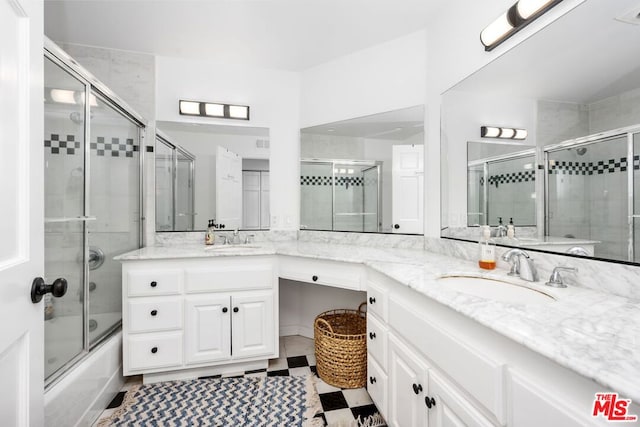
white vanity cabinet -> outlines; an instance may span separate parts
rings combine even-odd
[[[278,356],[278,319],[277,312],[278,290],[275,258],[268,256],[244,256],[157,260],[124,261],[123,266],[123,351],[124,375],[144,374],[150,378],[171,379],[171,371],[178,378],[223,372],[223,368],[242,370],[242,366],[256,367],[256,363],[267,364],[267,360]]]
[[[591,417],[594,394],[603,387],[499,334],[431,299],[414,291],[375,271],[368,271],[367,284],[368,316],[368,333],[375,332],[374,344],[370,335],[368,343],[369,368],[368,387],[372,399],[390,426],[426,426],[430,427],[451,426],[511,426],[515,427],[540,426],[593,426],[606,425],[604,420]]]

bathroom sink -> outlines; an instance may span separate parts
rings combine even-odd
[[[498,280],[480,277],[460,276],[446,276],[436,279],[438,283],[448,288],[459,292],[497,301],[521,304],[541,304],[553,302],[556,299],[550,295],[538,290]]]

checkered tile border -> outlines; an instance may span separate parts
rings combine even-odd
[[[535,181],[535,171],[531,170],[532,171],[522,171],[511,173],[501,174],[497,175],[493,175],[488,178],[489,185],[494,185],[497,187],[501,184],[517,183],[524,182]],[[480,179],[480,185],[483,186],[485,181],[483,176]]]
[[[336,176],[335,181],[337,186],[361,186],[365,184],[375,184],[377,180],[370,179],[366,179],[366,180],[361,177],[343,176]],[[331,176],[300,176],[300,185],[321,186],[328,186],[332,185],[333,180]]]
[[[607,173],[626,172],[629,164],[626,156],[619,159],[610,159],[605,161],[583,162],[559,161],[555,161],[552,165],[550,162],[548,173],[550,174],[575,175],[595,175]],[[634,170],[640,170],[640,155],[633,158],[633,166]]]
[[[97,137],[95,142],[90,142],[90,149],[96,151],[97,156],[118,157],[125,157],[133,158],[133,153],[139,151],[139,146],[134,144],[134,139],[128,138],[121,142],[119,138],[110,138],[108,143],[106,137]],[[45,148],[50,150],[50,154],[59,154],[74,155],[81,152],[81,146],[80,141],[76,141],[75,135],[66,135],[62,136],[58,134],[51,134],[49,139],[45,139],[44,144]]]

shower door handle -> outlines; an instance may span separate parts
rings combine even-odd
[[[42,299],[44,295],[51,292],[53,297],[61,297],[65,295],[67,290],[67,280],[63,278],[59,278],[55,280],[52,284],[45,284],[44,279],[40,277],[38,277],[33,280],[31,290],[31,301],[34,303],[39,303]]]

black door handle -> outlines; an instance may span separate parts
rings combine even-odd
[[[240,310],[239,309],[238,307],[234,307],[233,310],[234,313],[236,313]]]
[[[38,277],[33,280],[31,290],[31,301],[34,303],[39,303],[42,299],[44,295],[51,292],[53,297],[61,297],[65,295],[67,290],[67,280],[63,278],[59,278],[55,280],[52,284],[45,284],[44,279],[40,277]]]
[[[369,378],[370,383],[372,384],[376,383],[376,378],[371,376]]]
[[[315,283],[318,279],[318,276],[314,275],[313,277],[312,275],[312,279]]]
[[[370,339],[372,340],[376,338],[376,334],[374,332],[370,332],[369,335]]]
[[[431,407],[436,405],[435,399],[432,397],[426,396],[425,398],[425,402],[426,406],[430,409]]]
[[[157,310],[153,309],[155,310],[153,310],[150,312],[151,316],[156,316],[157,314]]]
[[[394,229],[399,229],[400,228],[399,224],[395,224],[394,227]]]
[[[223,307],[222,310],[223,313],[227,313],[228,312],[228,308],[227,307]]]
[[[151,350],[151,353],[155,354],[156,352],[157,354],[158,349],[157,347],[153,347]]]
[[[157,282],[156,281],[152,281],[151,283],[150,281],[150,285],[153,289],[154,288],[157,286]]]
[[[376,301],[375,297],[369,297],[369,302],[370,304],[374,304]]]
[[[413,390],[415,394],[419,394],[423,389],[421,385],[419,384],[415,384],[415,382],[412,386]]]

